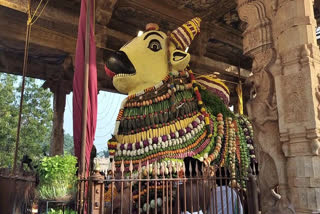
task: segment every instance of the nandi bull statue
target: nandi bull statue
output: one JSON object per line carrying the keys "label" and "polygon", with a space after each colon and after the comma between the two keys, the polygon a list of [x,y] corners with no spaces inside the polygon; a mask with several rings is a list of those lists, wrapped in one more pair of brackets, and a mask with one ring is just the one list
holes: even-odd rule
{"label": "nandi bull statue", "polygon": [[[245,117],[235,115],[226,107],[229,97],[229,90],[224,83],[214,78],[203,76],[197,81],[189,66],[190,54],[185,51],[196,35],[200,33],[200,18],[195,18],[181,26],[168,35],[160,31],[157,24],[148,24],[145,32],[128,43],[110,57],[106,63],[106,73],[113,78],[113,84],[119,92],[129,95],[123,102],[117,120],[113,138],[108,142],[109,154],[113,157],[117,168],[123,163],[126,172],[132,167],[134,172],[140,166],[146,174],[160,174],[162,170],[168,175],[169,166],[173,168],[173,173],[180,174],[176,170],[183,162],[184,157],[192,157],[199,160],[207,166],[225,166],[231,173],[234,182],[240,177],[246,176],[250,160],[254,162],[253,133],[251,124]],[[149,172],[144,168],[147,164],[157,163],[156,167],[151,167]]]}

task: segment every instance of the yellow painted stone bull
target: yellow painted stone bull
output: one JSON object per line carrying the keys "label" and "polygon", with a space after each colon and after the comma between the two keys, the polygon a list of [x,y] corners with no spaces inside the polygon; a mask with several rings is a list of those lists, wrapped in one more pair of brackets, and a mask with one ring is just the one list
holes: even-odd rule
{"label": "yellow painted stone bull", "polygon": [[[190,56],[185,50],[200,31],[200,18],[195,18],[181,26],[168,35],[160,31],[156,24],[148,24],[145,32],[128,43],[110,57],[106,63],[106,73],[113,78],[113,84],[119,92],[129,95],[123,102],[117,120],[113,138],[108,143],[109,152],[118,167],[122,162],[126,170],[130,170],[131,162],[135,170],[141,164],[143,171],[147,162],[153,164],[149,173],[167,174],[172,167],[174,173],[179,173],[176,169],[181,167],[184,158],[191,157],[198,159],[206,165],[226,166],[230,171],[232,177],[238,179],[242,176],[246,176],[250,160],[254,162],[253,137],[252,124],[243,116],[237,116],[230,112],[226,105],[228,101],[229,90],[221,81],[208,77],[202,77],[198,84],[189,66]],[[198,86],[201,81],[209,89],[213,89],[214,94]]]}

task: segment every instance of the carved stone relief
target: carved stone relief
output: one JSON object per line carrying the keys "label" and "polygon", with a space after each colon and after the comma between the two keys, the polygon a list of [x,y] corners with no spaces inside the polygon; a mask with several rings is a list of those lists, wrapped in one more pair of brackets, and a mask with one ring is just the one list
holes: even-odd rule
{"label": "carved stone relief", "polygon": [[260,152],[260,159],[262,164],[260,165],[259,170],[260,174],[259,178],[259,182],[260,192],[264,195],[261,200],[261,205],[262,213],[267,214],[291,214],[295,213],[294,209],[286,198],[283,192],[283,186],[279,185],[280,181],[279,180],[279,175],[277,172],[279,167],[277,162],[282,161],[282,165],[285,160],[281,160],[273,158],[268,154],[264,152]]}
{"label": "carved stone relief", "polygon": [[[282,73],[275,74],[279,79],[281,83],[281,91],[281,99],[284,100],[282,109],[285,109],[284,114],[284,123],[294,123],[305,122],[311,119],[311,115],[313,111],[305,111],[309,108],[313,108],[312,100],[308,94],[310,90],[309,75],[311,71],[311,78],[318,78],[318,83],[320,83],[320,75],[316,76],[310,69],[316,69],[316,64],[318,56],[318,50],[315,51],[312,44],[305,44],[289,50],[281,54],[281,62],[279,62],[277,66],[281,65]],[[320,103],[319,105],[320,97],[320,86],[315,84],[315,94],[317,106],[316,114],[320,120]]]}
{"label": "carved stone relief", "polygon": [[317,105],[318,114],[318,118],[320,121],[320,74],[317,75],[318,80],[318,84],[319,84],[316,89],[316,97],[318,101],[318,107]]}
{"label": "carved stone relief", "polygon": [[250,92],[250,99],[247,105],[247,108],[250,119],[256,122],[262,132],[263,130],[262,126],[267,122],[270,121],[277,121],[277,113],[276,96],[274,92],[274,82],[273,77],[269,71],[269,66],[275,59],[275,54],[273,49],[268,49],[267,51],[256,54],[253,63],[252,69],[253,75],[246,80],[246,84],[251,87]]}
{"label": "carved stone relief", "polygon": [[[250,86],[250,99],[247,104],[247,108],[249,117],[253,122],[256,136],[255,140],[258,160],[261,165],[259,177],[259,182],[262,193],[261,195],[262,209],[262,213],[294,213],[291,207],[288,198],[288,189],[286,171],[286,160],[282,150],[278,125],[278,113],[275,89],[274,77],[270,70],[275,63],[277,58],[277,53],[273,48],[273,44],[271,28],[271,23],[266,14],[266,9],[263,1],[255,0],[257,1],[238,0],[238,8],[239,16],[243,21],[247,22],[247,27],[243,35],[243,46],[245,54],[250,55],[253,59],[252,72],[254,74],[247,79],[246,84]],[[273,188],[279,187],[280,190],[277,194]],[[274,10],[277,3],[272,0]]]}
{"label": "carved stone relief", "polygon": [[278,0],[271,0],[271,8],[274,14],[277,12],[278,6]]}
{"label": "carved stone relief", "polygon": [[251,47],[250,46],[254,47],[255,46],[259,46],[261,42],[262,41],[259,41],[260,36],[258,31],[250,31],[252,32],[248,32],[245,38],[247,38],[244,41],[245,44],[243,44],[247,47]]}
{"label": "carved stone relief", "polygon": [[286,111],[285,112],[285,121],[289,123],[300,121],[302,122],[308,120],[305,109],[307,102],[306,98],[304,94],[306,89],[305,85],[306,81],[305,80],[304,75],[299,72],[298,74],[294,74],[288,75],[283,79],[283,87],[287,90],[283,90],[284,96],[283,94],[283,99],[287,99],[284,102]]}
{"label": "carved stone relief", "polygon": [[248,2],[243,0],[239,0],[238,9],[240,19],[248,24],[244,33],[243,34],[243,45],[244,53],[250,55],[254,55],[254,52],[259,51],[259,49],[264,49],[270,48],[272,43],[271,32],[271,24],[270,20],[266,16],[266,10],[264,4],[260,1],[252,1]]}
{"label": "carved stone relief", "polygon": [[[261,178],[259,180],[260,192],[266,193],[264,197],[262,197],[261,202],[262,210],[267,210],[271,208],[269,207],[274,207],[275,205],[276,200],[273,199],[277,199],[279,198],[274,198],[274,196],[270,190],[270,186],[272,190],[273,189],[276,188],[279,183],[277,173],[270,173],[269,176],[264,176],[269,172],[276,172],[276,166],[274,160],[268,154],[264,152],[260,152],[259,156],[259,160],[262,164],[259,165],[259,173],[262,175],[258,176]],[[264,164],[267,163],[269,164]]]}

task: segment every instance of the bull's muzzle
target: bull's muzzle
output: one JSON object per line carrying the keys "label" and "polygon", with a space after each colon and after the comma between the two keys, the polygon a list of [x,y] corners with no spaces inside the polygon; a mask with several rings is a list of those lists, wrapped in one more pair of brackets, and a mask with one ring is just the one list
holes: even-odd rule
{"label": "bull's muzzle", "polygon": [[135,74],[136,72],[136,71],[133,65],[129,59],[125,52],[121,51],[116,51],[110,56],[106,63],[106,71],[109,76],[113,76],[119,74]]}

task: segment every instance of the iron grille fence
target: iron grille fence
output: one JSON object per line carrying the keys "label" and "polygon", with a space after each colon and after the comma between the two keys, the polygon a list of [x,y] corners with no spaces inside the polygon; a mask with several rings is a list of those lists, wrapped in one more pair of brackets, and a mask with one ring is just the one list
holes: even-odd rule
{"label": "iron grille fence", "polygon": [[249,172],[242,177],[231,177],[226,167],[199,167],[198,164],[192,166],[191,163],[187,166],[183,165],[175,167],[169,164],[166,171],[164,166],[159,163],[155,162],[151,164],[147,162],[143,167],[140,162],[137,170],[133,170],[132,161],[127,169],[122,161],[121,166],[117,168],[112,163],[112,168],[108,175],[103,175],[96,171],[89,179],[83,179],[79,180],[79,189],[81,185],[86,188],[78,193],[85,195],[82,201],[78,200],[78,210],[81,212],[86,209],[88,213],[97,214],[122,213],[126,214],[153,213],[167,213],[169,214],[180,213],[237,214],[257,214],[259,209],[258,206],[258,197],[256,177],[255,172],[249,168]]}

